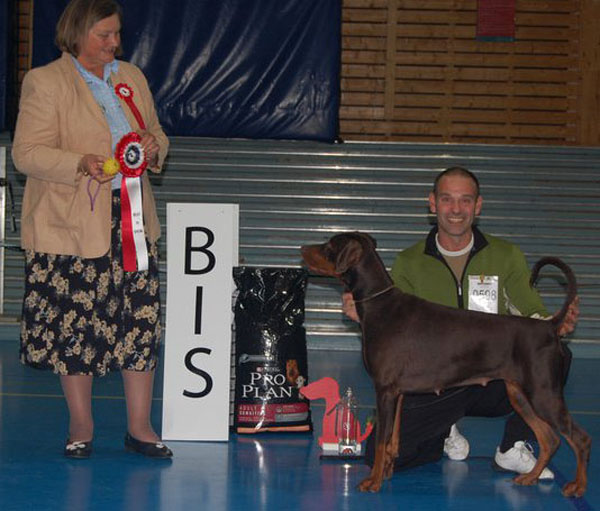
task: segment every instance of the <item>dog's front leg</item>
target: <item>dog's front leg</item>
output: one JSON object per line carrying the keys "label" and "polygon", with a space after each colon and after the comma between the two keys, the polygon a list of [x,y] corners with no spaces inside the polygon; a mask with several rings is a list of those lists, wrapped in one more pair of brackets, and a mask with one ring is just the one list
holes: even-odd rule
{"label": "dog's front leg", "polygon": [[[377,419],[375,457],[373,466],[370,475],[359,484],[360,491],[379,492],[384,476],[389,470],[390,463],[393,469],[393,458],[391,455],[395,449],[392,443],[392,435],[395,424],[395,410],[397,402],[396,398],[391,392],[382,390],[377,390]],[[401,403],[401,398],[397,400]]]}
{"label": "dog's front leg", "polygon": [[396,409],[392,432],[390,441],[388,445],[389,450],[387,454],[386,464],[383,478],[388,479],[393,475],[394,463],[399,454],[400,442],[400,434],[401,414],[403,398],[403,394],[400,394],[396,403]]}

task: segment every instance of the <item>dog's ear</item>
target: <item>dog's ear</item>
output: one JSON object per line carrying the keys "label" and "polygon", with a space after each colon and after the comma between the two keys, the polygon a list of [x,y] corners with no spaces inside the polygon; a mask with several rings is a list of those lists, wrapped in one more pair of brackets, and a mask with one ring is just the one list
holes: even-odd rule
{"label": "dog's ear", "polygon": [[377,247],[377,243],[376,239],[369,235],[370,234],[360,232],[361,236],[365,239],[370,243],[372,244],[373,248],[375,248]]}
{"label": "dog's ear", "polygon": [[335,263],[335,269],[336,273],[341,274],[345,273],[349,269],[357,264],[361,259],[363,252],[362,244],[357,239],[350,239],[344,246],[337,255]]}

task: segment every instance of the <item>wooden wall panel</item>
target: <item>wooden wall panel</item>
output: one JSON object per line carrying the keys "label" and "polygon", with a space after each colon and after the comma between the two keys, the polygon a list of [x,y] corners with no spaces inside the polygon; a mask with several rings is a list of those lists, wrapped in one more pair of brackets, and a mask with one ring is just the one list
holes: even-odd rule
{"label": "wooden wall panel", "polygon": [[30,37],[33,23],[33,0],[18,0],[17,3],[17,44],[18,60],[17,65],[18,67],[17,78],[20,84],[26,71],[31,67],[31,54],[32,38]]}
{"label": "wooden wall panel", "polygon": [[589,145],[600,146],[600,22],[600,1],[588,0],[583,3],[581,15],[581,26],[580,65],[582,77],[580,84],[579,119],[579,139]]}
{"label": "wooden wall panel", "polygon": [[[424,2],[419,0],[343,0],[342,65],[340,124],[341,138],[352,140],[423,141],[527,144],[598,145],[599,85],[600,18],[595,0],[542,0],[516,1],[516,36],[513,42],[476,41],[477,0],[437,0]],[[582,47],[596,48],[583,53],[588,62],[582,64]],[[589,12],[584,23],[581,11]]]}

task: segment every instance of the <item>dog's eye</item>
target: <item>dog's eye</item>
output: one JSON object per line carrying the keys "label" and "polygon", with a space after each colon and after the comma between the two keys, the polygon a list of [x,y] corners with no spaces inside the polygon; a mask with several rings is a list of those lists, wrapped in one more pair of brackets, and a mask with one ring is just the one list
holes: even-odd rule
{"label": "dog's eye", "polygon": [[327,244],[329,245],[326,245],[323,252],[326,257],[329,258],[333,257],[335,253],[335,250],[332,249],[331,245]]}

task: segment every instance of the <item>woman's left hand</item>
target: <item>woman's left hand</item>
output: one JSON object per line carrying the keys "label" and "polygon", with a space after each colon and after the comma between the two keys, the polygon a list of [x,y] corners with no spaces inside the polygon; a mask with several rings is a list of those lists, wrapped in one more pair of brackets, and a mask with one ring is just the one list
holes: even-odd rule
{"label": "woman's left hand", "polygon": [[156,167],[158,163],[158,158],[160,147],[155,136],[148,132],[143,131],[139,133],[141,137],[141,145],[144,150],[149,167]]}

